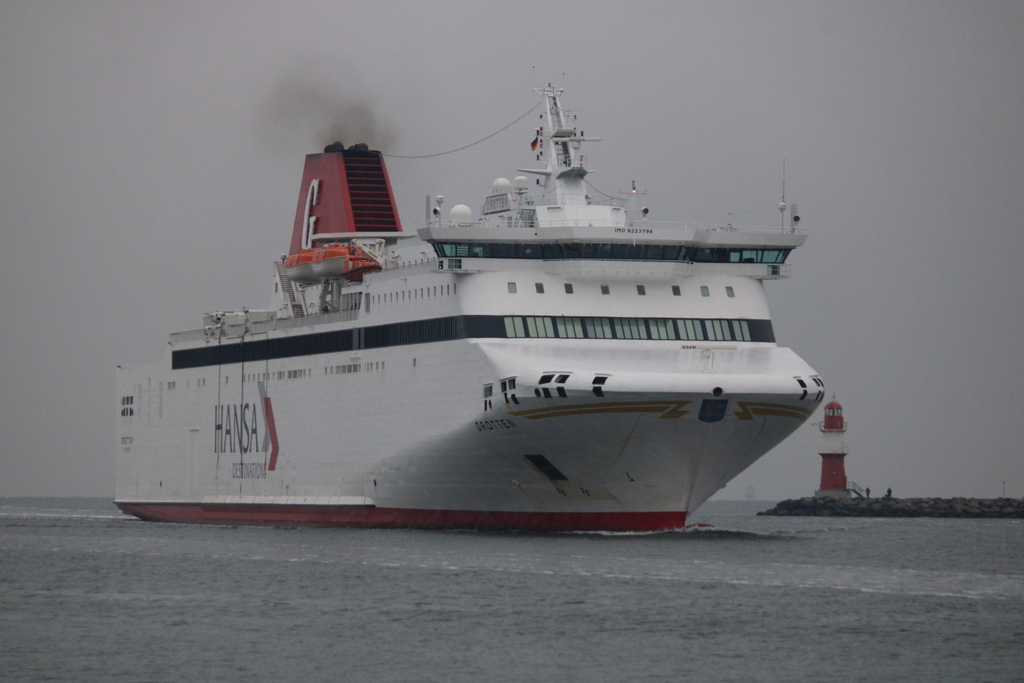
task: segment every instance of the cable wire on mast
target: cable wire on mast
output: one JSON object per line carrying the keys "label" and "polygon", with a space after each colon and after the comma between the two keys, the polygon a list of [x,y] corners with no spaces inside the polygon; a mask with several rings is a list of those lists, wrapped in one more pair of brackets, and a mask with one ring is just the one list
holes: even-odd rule
{"label": "cable wire on mast", "polygon": [[483,142],[501,133],[527,116],[540,107],[543,102],[538,102],[532,108],[516,119],[500,129],[485,137],[472,143],[447,151],[438,153],[422,155],[398,155],[382,153],[382,156],[389,158],[404,159],[421,159],[437,157],[447,155],[467,149]]}

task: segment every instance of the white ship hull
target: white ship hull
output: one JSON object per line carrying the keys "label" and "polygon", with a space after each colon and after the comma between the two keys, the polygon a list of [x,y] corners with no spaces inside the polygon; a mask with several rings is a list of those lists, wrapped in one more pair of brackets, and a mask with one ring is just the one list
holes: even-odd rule
{"label": "white ship hull", "polygon": [[[173,521],[327,524],[387,526],[647,530],[682,526],[690,512],[809,418],[815,404],[803,399],[791,377],[812,371],[790,351],[774,347],[706,351],[647,341],[643,351],[630,341],[531,341],[457,340],[363,352],[354,364],[351,353],[321,355],[207,371],[183,370],[162,373],[156,368],[125,369],[119,381],[124,393],[146,380],[133,416],[122,418],[131,443],[122,444],[118,483],[118,505],[143,518]],[[505,376],[537,376],[552,368],[569,373],[565,396],[535,397],[533,384],[518,383],[515,404],[496,392],[486,405],[479,387]],[[700,408],[718,386],[726,389],[721,420],[701,421]],[[260,381],[272,408],[277,444],[270,444],[269,427],[261,412]],[[595,396],[589,380],[598,372],[612,375],[601,397]],[[541,456],[559,472],[553,478],[526,456]],[[274,445],[281,453],[270,470]]]}
{"label": "white ship hull", "polygon": [[415,234],[401,232],[380,153],[337,145],[307,157],[291,243],[291,257],[326,244],[364,245],[375,269],[358,282],[313,282],[275,263],[272,308],[207,314],[203,329],[171,335],[171,349],[158,365],[120,367],[116,505],[141,519],[205,523],[634,531],[682,528],[687,515],[808,419],[824,396],[824,384],[808,364],[776,343],[762,283],[789,275],[785,259],[806,237],[795,230],[744,231],[654,223],[618,204],[593,202],[585,186],[580,145],[587,141],[564,118],[555,88],[544,89],[548,126],[535,132],[547,167],[526,172],[542,175],[547,206],[535,204],[525,177],[495,181],[479,221],[459,205],[446,225],[437,215]]}

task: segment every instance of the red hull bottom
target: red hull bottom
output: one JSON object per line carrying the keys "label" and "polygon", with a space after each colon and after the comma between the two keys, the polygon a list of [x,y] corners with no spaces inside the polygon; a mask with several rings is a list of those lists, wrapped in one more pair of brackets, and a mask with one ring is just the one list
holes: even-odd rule
{"label": "red hull bottom", "polygon": [[151,503],[118,503],[117,507],[122,511],[146,521],[232,525],[249,525],[303,527],[342,527],[497,530],[643,532],[682,529],[685,525],[686,512],[606,512],[584,513],[524,512],[410,509],[349,506],[328,506],[253,504]]}

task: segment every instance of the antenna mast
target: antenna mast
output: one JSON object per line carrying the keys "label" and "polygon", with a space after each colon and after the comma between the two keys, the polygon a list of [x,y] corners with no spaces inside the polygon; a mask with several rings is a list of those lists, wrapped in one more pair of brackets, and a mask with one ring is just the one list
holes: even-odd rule
{"label": "antenna mast", "polygon": [[783,160],[782,181],[782,200],[779,205],[780,215],[780,227],[784,232],[785,228],[785,212],[787,208],[787,205],[785,201],[785,156]]}

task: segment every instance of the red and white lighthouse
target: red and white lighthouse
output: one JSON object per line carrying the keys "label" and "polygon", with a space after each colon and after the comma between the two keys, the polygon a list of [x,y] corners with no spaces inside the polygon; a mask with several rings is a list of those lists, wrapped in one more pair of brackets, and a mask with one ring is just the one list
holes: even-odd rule
{"label": "red and white lighthouse", "polygon": [[824,406],[824,421],[819,423],[823,438],[823,444],[819,453],[822,458],[822,463],[820,489],[814,494],[818,497],[838,497],[847,498],[851,497],[844,466],[844,459],[848,452],[845,446],[844,439],[846,428],[846,424],[843,417],[843,407],[834,399]]}

